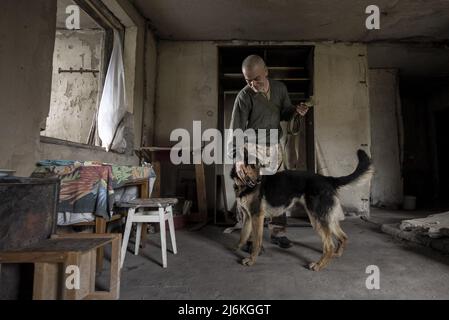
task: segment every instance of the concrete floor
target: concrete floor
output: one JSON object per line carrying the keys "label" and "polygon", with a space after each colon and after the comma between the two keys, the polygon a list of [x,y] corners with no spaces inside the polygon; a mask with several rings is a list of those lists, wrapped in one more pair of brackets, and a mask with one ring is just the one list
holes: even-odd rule
{"label": "concrete floor", "polygon": [[[160,264],[159,234],[151,234],[147,245],[137,257],[128,251],[122,272],[121,285],[121,299],[334,299],[449,299],[449,257],[427,248],[414,244],[396,240],[379,230],[379,224],[413,216],[414,214],[382,211],[374,209],[372,213],[372,222],[367,222],[355,217],[349,217],[341,224],[349,237],[349,242],[346,250],[342,257],[332,261],[326,269],[320,272],[312,272],[305,268],[308,263],[319,258],[321,251],[320,239],[310,227],[292,227],[288,230],[290,239],[294,242],[294,246],[288,250],[281,249],[269,243],[267,230],[265,229],[265,252],[253,267],[244,267],[238,262],[246,255],[242,252],[236,253],[229,249],[238,241],[238,231],[231,234],[222,234],[223,228],[210,225],[195,233],[179,229],[176,233],[179,253],[175,255],[168,253],[168,269],[163,269]],[[365,269],[370,265],[377,265],[380,270],[380,290],[368,290],[364,284],[368,276]],[[107,272],[99,278],[99,284],[105,283]]]}

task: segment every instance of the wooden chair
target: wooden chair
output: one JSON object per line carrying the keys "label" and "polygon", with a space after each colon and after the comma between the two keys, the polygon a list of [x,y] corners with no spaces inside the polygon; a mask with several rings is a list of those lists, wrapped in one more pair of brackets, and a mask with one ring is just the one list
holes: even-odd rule
{"label": "wooden chair", "polygon": [[[151,198],[149,199],[136,199],[131,201],[118,204],[118,207],[128,208],[128,212],[125,230],[121,252],[121,268],[123,266],[128,244],[130,234],[133,223],[137,223],[137,230],[134,254],[138,255],[141,238],[142,223],[159,223],[160,229],[162,260],[163,269],[167,267],[166,236],[166,220],[168,222],[173,253],[177,255],[177,250],[175,232],[173,217],[173,206],[179,201],[175,198]],[[144,210],[146,209],[154,209],[152,210]]]}

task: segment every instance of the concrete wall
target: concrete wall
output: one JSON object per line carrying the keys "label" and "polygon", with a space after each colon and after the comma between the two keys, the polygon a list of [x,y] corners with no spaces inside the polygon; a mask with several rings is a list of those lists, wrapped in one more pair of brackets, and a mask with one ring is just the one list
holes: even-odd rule
{"label": "concrete wall", "polygon": [[369,72],[370,94],[370,107],[373,163],[376,169],[376,173],[372,181],[371,198],[371,202],[374,206],[397,207],[402,203],[403,191],[403,183],[401,173],[401,164],[402,144],[401,140],[402,122],[401,106],[399,96],[398,72],[397,69],[371,69]]}
{"label": "concrete wall", "polygon": [[172,130],[178,128],[186,128],[192,135],[192,120],[202,120],[202,130],[209,128],[216,128],[217,124],[218,80],[218,65],[217,46],[212,42],[183,42],[159,41],[158,71],[155,122],[155,144],[159,146],[175,145],[168,140]]}
{"label": "concrete wall", "polygon": [[39,157],[38,148],[39,144],[40,126],[48,113],[50,103],[53,51],[55,39],[56,13],[56,1],[42,0],[31,1],[25,0],[3,0],[0,6],[0,94],[0,155],[0,167],[14,169],[21,175],[27,175],[32,171],[35,162]]}
{"label": "concrete wall", "polygon": [[[56,35],[55,47],[53,57],[53,64],[52,87],[50,109],[46,122],[45,130],[41,134],[45,136],[81,143],[87,143],[90,131],[99,99],[99,90],[102,85],[101,69],[103,69],[103,63],[104,31],[98,30],[71,31],[67,30],[57,30]],[[92,73],[58,73],[59,68],[66,70],[70,68],[77,69],[83,68],[101,71],[95,77]]]}
{"label": "concrete wall", "polygon": [[[316,147],[317,171],[325,175],[340,176],[350,174],[355,168],[357,163],[356,150],[362,148],[370,154],[371,142],[369,112],[368,75],[366,45],[360,44],[323,43],[317,43],[315,48],[314,73],[315,122],[314,126]],[[369,214],[369,183],[361,186],[349,186],[339,190],[341,203],[348,211],[361,214]]]}

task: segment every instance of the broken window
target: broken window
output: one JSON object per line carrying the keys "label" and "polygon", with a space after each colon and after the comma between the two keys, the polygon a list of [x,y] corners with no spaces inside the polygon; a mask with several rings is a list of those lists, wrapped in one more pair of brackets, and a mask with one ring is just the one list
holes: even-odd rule
{"label": "broken window", "polygon": [[52,84],[50,109],[46,121],[45,130],[40,133],[45,136],[84,144],[88,143],[89,135],[95,118],[104,81],[105,59],[107,54],[106,35],[105,29],[101,26],[83,10],[78,7],[79,17],[79,29],[70,30],[72,22],[76,22],[76,18],[72,21],[70,15],[78,13],[72,10],[75,3],[69,0],[58,0],[57,24],[53,62]]}
{"label": "broken window", "polygon": [[44,136],[83,144],[102,145],[98,135],[98,113],[111,56],[113,52],[114,38],[123,44],[124,28],[116,17],[98,0],[57,0],[57,21],[53,62],[53,69],[50,107],[46,122],[42,127],[41,135]]}

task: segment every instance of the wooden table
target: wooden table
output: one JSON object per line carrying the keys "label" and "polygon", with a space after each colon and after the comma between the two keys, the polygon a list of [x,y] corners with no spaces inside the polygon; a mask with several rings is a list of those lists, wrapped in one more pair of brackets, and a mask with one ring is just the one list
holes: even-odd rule
{"label": "wooden table", "polygon": [[[34,263],[33,300],[54,300],[59,299],[70,300],[93,299],[118,299],[120,290],[120,258],[121,234],[84,234],[53,235],[51,239],[43,240],[28,247],[9,251],[0,252],[0,264],[7,263]],[[95,291],[96,259],[97,249],[111,244],[111,269],[109,291]],[[70,276],[77,273],[73,269],[79,269],[79,288],[73,288],[67,285]]]}

